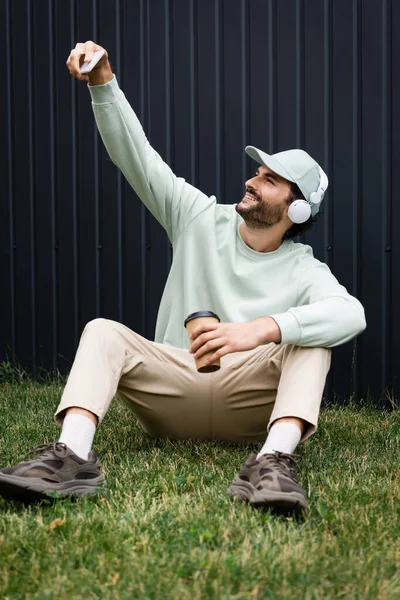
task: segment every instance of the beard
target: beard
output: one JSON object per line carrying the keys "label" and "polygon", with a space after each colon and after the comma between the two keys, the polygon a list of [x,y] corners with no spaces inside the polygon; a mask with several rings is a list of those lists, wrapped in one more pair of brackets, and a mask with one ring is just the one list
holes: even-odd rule
{"label": "beard", "polygon": [[286,207],[287,207],[290,196],[281,203],[277,205],[270,204],[267,200],[263,200],[257,195],[252,192],[250,193],[256,200],[255,202],[249,201],[246,203],[242,201],[235,206],[236,212],[241,216],[248,227],[255,229],[264,229],[271,228],[282,220]]}

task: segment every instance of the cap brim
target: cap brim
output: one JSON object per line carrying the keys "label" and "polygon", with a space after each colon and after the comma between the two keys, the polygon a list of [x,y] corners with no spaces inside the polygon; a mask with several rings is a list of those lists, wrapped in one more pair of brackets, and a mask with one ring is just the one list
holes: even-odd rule
{"label": "cap brim", "polygon": [[275,173],[287,180],[296,183],[295,179],[291,176],[289,174],[279,162],[272,156],[252,146],[246,146],[245,151],[251,158],[260,164],[266,165],[269,168]]}

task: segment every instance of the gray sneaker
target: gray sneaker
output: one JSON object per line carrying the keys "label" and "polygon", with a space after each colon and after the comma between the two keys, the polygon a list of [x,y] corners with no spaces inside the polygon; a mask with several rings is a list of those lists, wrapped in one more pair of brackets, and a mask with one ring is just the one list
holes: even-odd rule
{"label": "gray sneaker", "polygon": [[88,460],[82,459],[69,449],[65,444],[58,442],[42,445],[32,450],[27,454],[38,453],[35,458],[21,462],[13,467],[7,467],[0,470],[0,495],[7,499],[28,502],[37,501],[56,496],[82,496],[99,493],[107,487],[104,475],[101,471],[98,458],[93,451],[89,453]]}
{"label": "gray sneaker", "polygon": [[255,454],[250,454],[228,489],[231,494],[253,505],[270,507],[280,512],[285,513],[307,511],[308,505],[305,493],[297,481],[294,470],[297,463],[292,455],[279,452],[272,454],[266,454],[257,459]]}

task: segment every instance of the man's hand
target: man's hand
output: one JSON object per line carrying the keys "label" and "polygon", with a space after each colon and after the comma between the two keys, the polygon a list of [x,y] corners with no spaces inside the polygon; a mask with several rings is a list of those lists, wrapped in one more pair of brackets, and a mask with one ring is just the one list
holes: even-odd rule
{"label": "man's hand", "polygon": [[[90,85],[98,85],[106,83],[114,77],[108,59],[108,54],[106,50],[92,41],[88,41],[84,43],[77,43],[74,49],[73,48],[66,62],[66,65],[71,75],[79,80],[88,81]],[[104,54],[94,68],[87,75],[81,73],[80,68],[83,63],[88,63],[92,60],[94,52],[99,50],[104,50]]]}
{"label": "man's hand", "polygon": [[194,329],[191,336],[191,342],[190,351],[196,359],[211,351],[215,350],[215,353],[208,359],[207,364],[211,363],[229,353],[243,351],[251,350],[264,343],[274,342],[279,344],[281,337],[281,332],[279,327],[272,317],[266,317],[243,323],[233,323],[201,324]]}

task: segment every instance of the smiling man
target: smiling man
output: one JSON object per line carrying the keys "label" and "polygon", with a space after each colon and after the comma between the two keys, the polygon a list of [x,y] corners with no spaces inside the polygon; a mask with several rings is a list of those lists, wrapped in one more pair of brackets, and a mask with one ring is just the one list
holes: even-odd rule
{"label": "smiling man", "polygon": [[[173,245],[173,260],[158,313],[155,341],[149,341],[119,322],[95,318],[84,329],[70,374],[54,419],[63,427],[59,441],[36,448],[36,457],[0,471],[0,494],[8,498],[36,500],[56,491],[64,495],[86,495],[106,485],[96,454],[91,449],[94,436],[116,392],[150,435],[174,439],[223,440],[242,443],[258,442],[260,451],[248,456],[228,489],[232,495],[255,506],[273,507],[285,511],[307,510],[308,500],[296,477],[293,452],[300,441],[315,433],[325,381],[330,365],[330,348],[349,341],[366,327],[363,306],[340,285],[327,266],[313,257],[312,249],[291,239],[313,224],[329,182],[320,166],[304,150],[290,150],[271,155],[251,146],[245,149],[259,167],[245,185],[245,195],[238,204],[221,204],[176,176],[150,145],[135,114],[118,85],[108,61],[107,51],[90,75],[83,75],[79,69],[83,59],[88,63],[99,46],[90,41],[73,48],[66,64],[71,74],[78,80],[88,81],[96,123],[107,151],[150,212],[164,227]],[[183,321],[190,313],[206,309],[219,314],[220,323],[196,326],[189,340]],[[206,374],[197,372],[194,360],[210,352],[209,362],[221,359],[221,370]]]}

